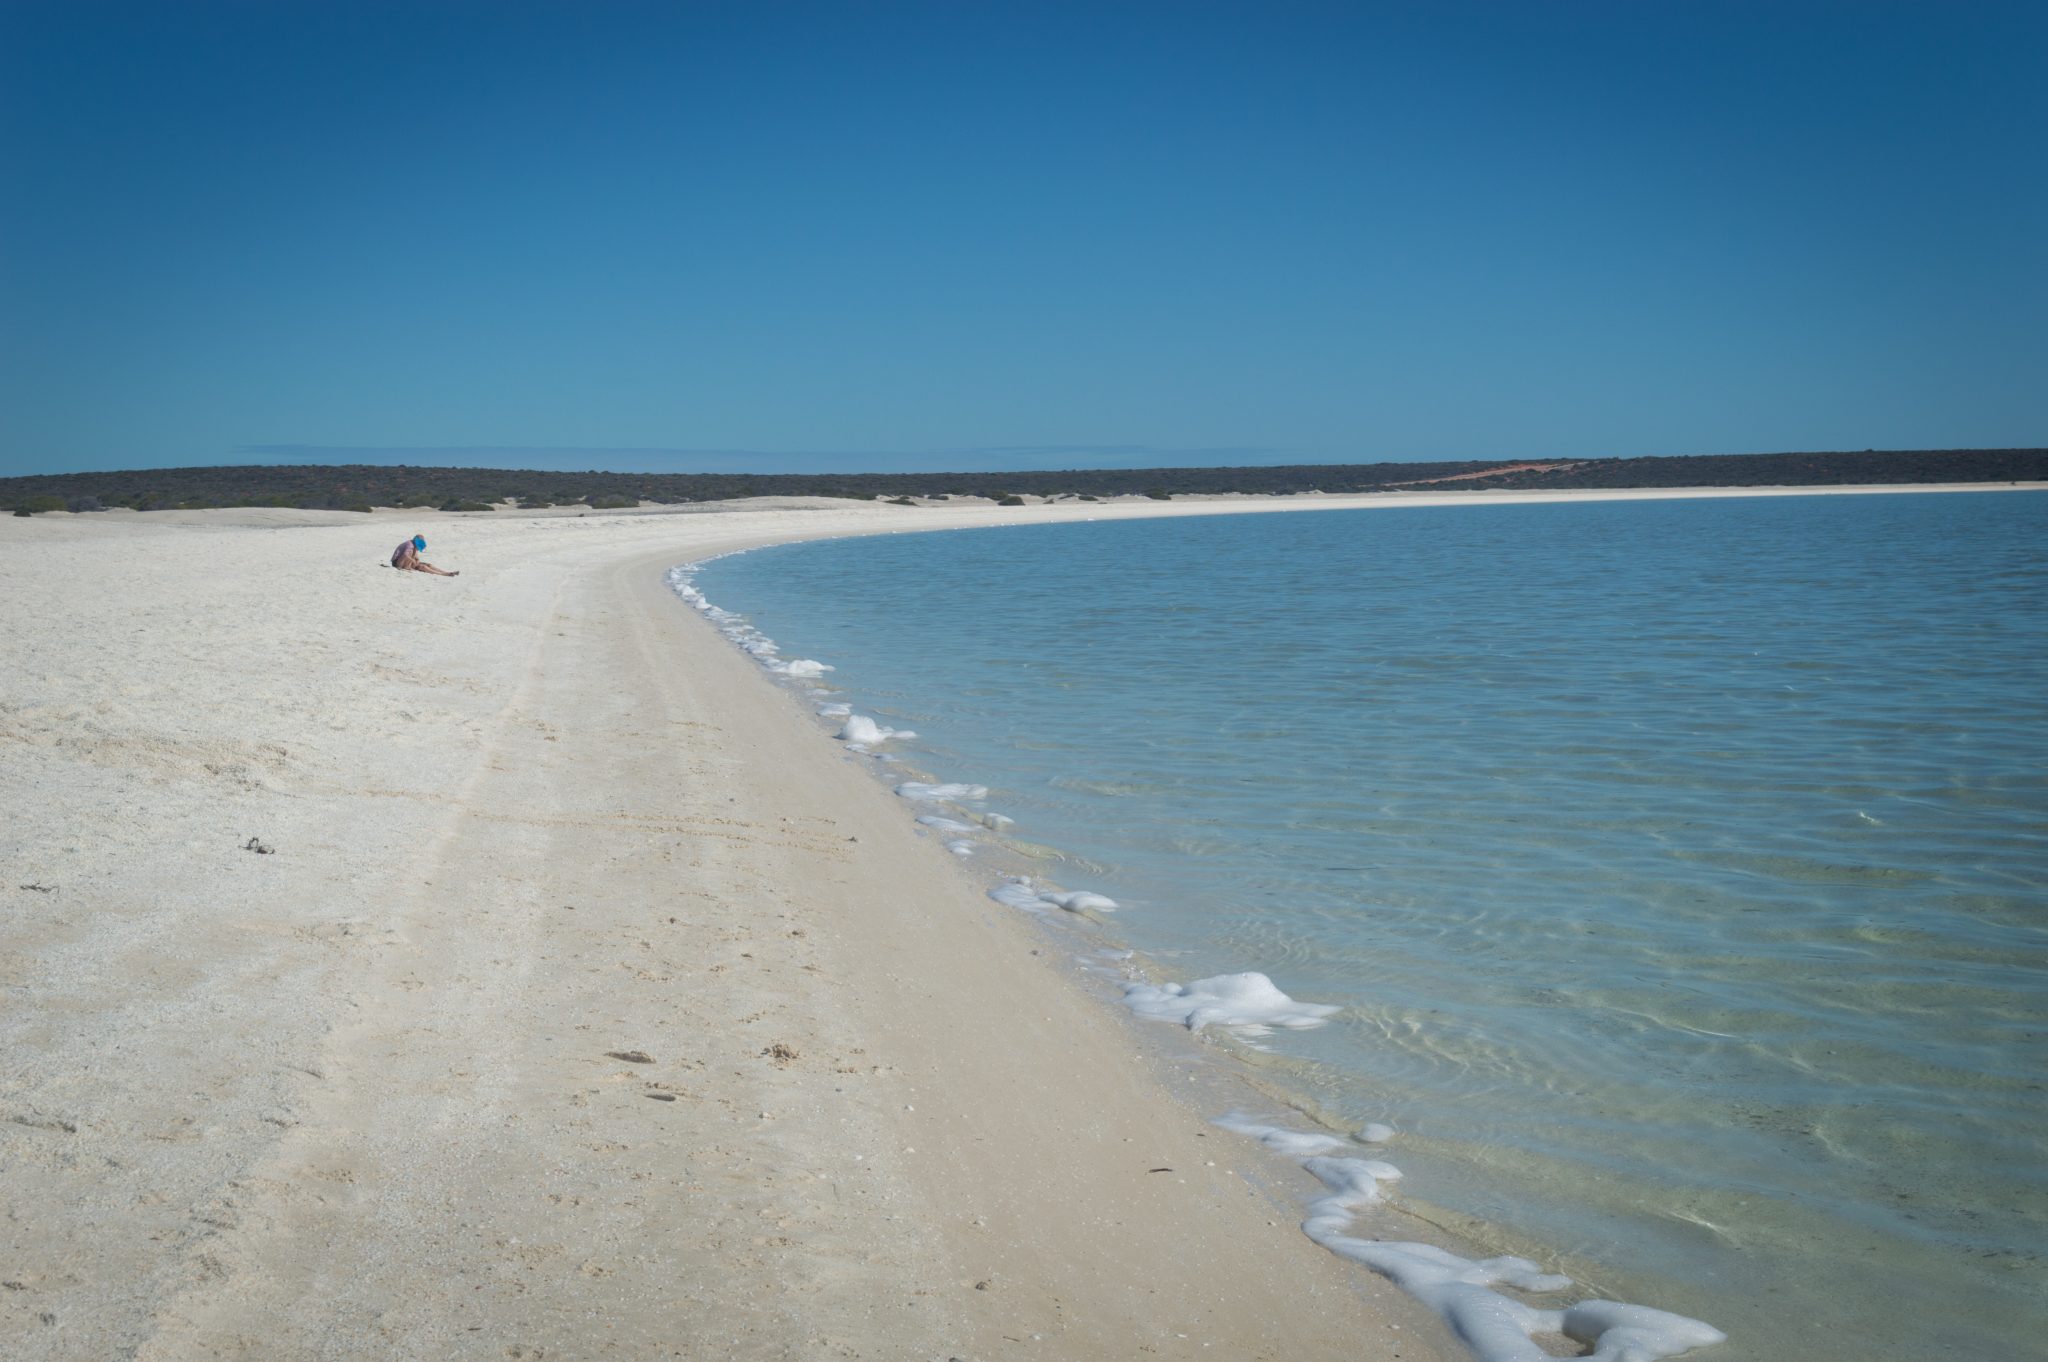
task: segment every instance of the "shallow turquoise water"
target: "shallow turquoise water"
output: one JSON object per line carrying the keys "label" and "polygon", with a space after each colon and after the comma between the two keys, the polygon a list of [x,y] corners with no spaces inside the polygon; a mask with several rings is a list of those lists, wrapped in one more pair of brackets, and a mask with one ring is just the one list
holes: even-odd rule
{"label": "shallow turquoise water", "polygon": [[1330,1028],[1274,1038],[1268,1073],[1341,1122],[1389,1121],[1413,1196],[1497,1224],[1503,1241],[1628,1298],[1700,1316],[1731,1332],[1726,1359],[2039,1356],[2048,1167],[2048,495],[2013,493],[1392,509],[1027,527],[790,545],[713,562],[696,579],[711,602],[746,614],[791,656],[821,658],[859,711],[922,734],[903,754],[942,779],[984,782],[1019,836],[1069,855],[1052,878],[1119,899],[1118,932],[1180,979],[1256,968],[1297,998],[1347,1007]]}

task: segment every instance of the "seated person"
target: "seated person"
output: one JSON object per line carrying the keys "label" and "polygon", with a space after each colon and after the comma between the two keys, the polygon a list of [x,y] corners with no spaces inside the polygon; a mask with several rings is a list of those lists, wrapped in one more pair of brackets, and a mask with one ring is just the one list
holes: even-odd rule
{"label": "seated person", "polygon": [[409,570],[444,576],[457,576],[460,572],[444,570],[424,561],[418,556],[427,544],[423,536],[416,535],[410,539],[403,541],[394,551],[391,558],[391,567],[403,570]]}

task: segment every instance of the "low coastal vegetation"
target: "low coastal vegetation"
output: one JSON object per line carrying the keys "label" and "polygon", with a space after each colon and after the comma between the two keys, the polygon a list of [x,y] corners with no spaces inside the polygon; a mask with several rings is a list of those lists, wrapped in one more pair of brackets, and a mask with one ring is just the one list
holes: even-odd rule
{"label": "low coastal vegetation", "polygon": [[623,509],[646,503],[671,504],[772,496],[840,497],[908,504],[966,496],[1023,506],[1027,498],[1141,496],[1163,500],[1183,495],[1340,493],[1501,489],[1526,490],[2048,481],[2048,449],[1967,450],[1831,452],[1667,457],[1141,469],[1094,469],[988,473],[756,474],[656,474],[361,465],[254,465],[53,474],[0,479],[0,508],[25,516],[47,511],[84,512],[122,507],[141,511],[263,506],[368,512],[376,506],[484,513],[497,507]]}

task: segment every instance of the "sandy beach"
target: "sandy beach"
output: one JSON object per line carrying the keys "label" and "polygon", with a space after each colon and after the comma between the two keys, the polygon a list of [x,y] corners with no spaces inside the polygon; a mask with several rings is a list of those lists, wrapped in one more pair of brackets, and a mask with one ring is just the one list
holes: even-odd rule
{"label": "sandy beach", "polygon": [[[1134,1024],[1091,999],[1030,920],[1001,906],[781,689],[668,590],[665,568],[718,552],[795,539],[1120,516],[1802,492],[1802,488],[1652,493],[1423,494],[1023,506],[751,502],[634,513],[182,512],[0,519],[0,575],[10,606],[0,645],[0,1352],[27,1359],[598,1358],[1461,1358],[1460,1343],[1421,1305],[1306,1240],[1296,1226],[1313,1180],[1208,1123],[1215,1112],[1174,1093],[1193,1055],[1134,1042]],[[451,581],[387,569],[392,544],[418,529]],[[1842,493],[2007,490],[1999,487],[1815,488]]]}

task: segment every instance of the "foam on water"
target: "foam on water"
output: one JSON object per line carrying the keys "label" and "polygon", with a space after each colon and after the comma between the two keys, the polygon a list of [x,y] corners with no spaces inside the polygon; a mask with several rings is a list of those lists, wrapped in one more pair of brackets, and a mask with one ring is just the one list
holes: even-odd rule
{"label": "foam on water", "polygon": [[1077,914],[1114,911],[1118,906],[1114,900],[1099,894],[1083,891],[1063,891],[1038,887],[1029,877],[1009,876],[990,888],[987,894],[995,901],[1030,912],[1042,912],[1048,908],[1055,908]]}
{"label": "foam on water", "polygon": [[903,782],[894,787],[894,794],[905,799],[918,802],[945,802],[982,800],[988,798],[987,786],[964,783]]}
{"label": "foam on water", "polygon": [[1210,977],[1185,984],[1130,983],[1125,986],[1124,1004],[1140,1016],[1181,1024],[1196,1032],[1211,1024],[1239,1028],[1258,1028],[1257,1035],[1267,1028],[1306,1029],[1325,1025],[1329,1017],[1342,1010],[1339,1006],[1297,1002],[1279,989],[1263,973],[1247,972]]}
{"label": "foam on water", "polygon": [[[1502,1284],[1535,1293],[1563,1290],[1570,1279],[1543,1273],[1529,1260],[1508,1256],[1473,1261],[1428,1244],[1361,1240],[1329,1228],[1314,1228],[1315,1216],[1303,1228],[1316,1242],[1385,1276],[1438,1313],[1483,1362],[1550,1362],[1554,1355],[1535,1341],[1537,1335],[1560,1334],[1593,1347],[1581,1356],[1601,1362],[1655,1362],[1726,1342],[1726,1334],[1702,1321],[1646,1307],[1601,1300],[1586,1301],[1563,1309],[1537,1309],[1491,1288]],[[1349,1216],[1331,1212],[1321,1217],[1326,1226]]]}
{"label": "foam on water", "polygon": [[1241,1113],[1234,1112],[1213,1119],[1213,1124],[1254,1139],[1276,1154],[1304,1158],[1344,1147],[1346,1142],[1340,1137],[1325,1134],[1297,1132],[1258,1121]]}
{"label": "foam on water", "polygon": [[1560,1308],[1537,1308],[1493,1288],[1504,1286],[1539,1295],[1566,1291],[1573,1283],[1568,1276],[1546,1272],[1537,1264],[1516,1255],[1472,1260],[1431,1244],[1363,1239],[1349,1234],[1356,1212],[1383,1201],[1383,1186],[1402,1180],[1401,1170],[1383,1161],[1328,1154],[1346,1143],[1338,1136],[1289,1130],[1237,1112],[1216,1118],[1213,1124],[1254,1139],[1272,1152],[1297,1160],[1324,1185],[1325,1194],[1309,1202],[1302,1229],[1315,1243],[1382,1274],[1435,1311],[1484,1362],[1549,1362],[1553,1355],[1534,1341],[1539,1334],[1561,1334],[1594,1349],[1585,1356],[1608,1362],[1654,1362],[1726,1341],[1724,1333],[1698,1320],[1647,1307],[1593,1299]]}
{"label": "foam on water", "polygon": [[814,681],[835,669],[832,665],[810,658],[781,659],[779,645],[752,625],[742,616],[712,605],[695,585],[695,574],[703,566],[700,562],[680,565],[670,569],[666,576],[671,588],[680,599],[704,615],[726,637],[771,673],[791,680]]}
{"label": "foam on water", "polygon": [[864,715],[849,713],[837,736],[844,742],[869,747],[894,739],[909,739],[918,736],[914,731],[889,728]]}
{"label": "foam on water", "polygon": [[[1312,1156],[1303,1160],[1303,1167],[1316,1176],[1328,1190],[1326,1195],[1311,1203],[1305,1224],[1313,1235],[1315,1228],[1342,1228],[1350,1224],[1350,1212],[1382,1201],[1381,1184],[1399,1181],[1403,1175],[1397,1167],[1384,1161],[1347,1157]],[[1554,1286],[1531,1289],[1561,1289],[1570,1279],[1558,1277]]]}
{"label": "foam on water", "polygon": [[917,815],[915,821],[919,824],[943,832],[970,833],[975,831],[978,825],[941,815],[931,814]]}

